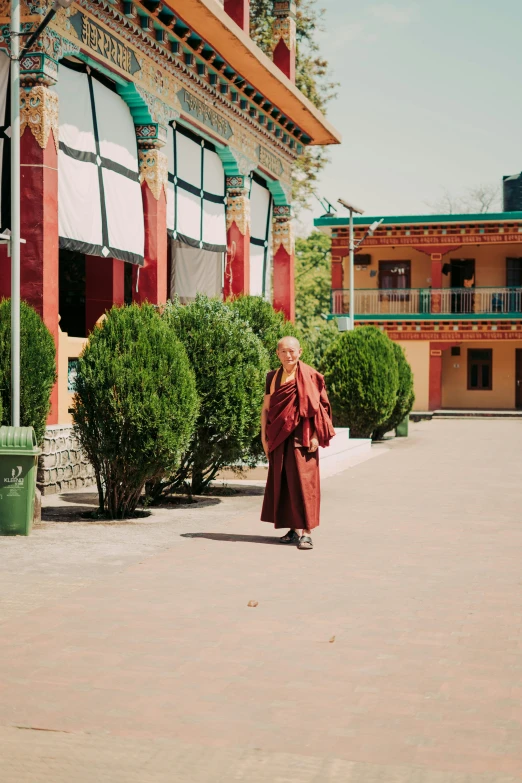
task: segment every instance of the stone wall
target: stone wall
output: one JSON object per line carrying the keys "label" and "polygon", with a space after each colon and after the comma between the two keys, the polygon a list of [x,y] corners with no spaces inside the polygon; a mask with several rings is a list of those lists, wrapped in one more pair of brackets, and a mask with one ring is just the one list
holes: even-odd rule
{"label": "stone wall", "polygon": [[92,486],[95,482],[94,471],[81,449],[70,425],[61,426],[47,426],[38,467],[37,484],[42,494],[47,495],[83,487]]}

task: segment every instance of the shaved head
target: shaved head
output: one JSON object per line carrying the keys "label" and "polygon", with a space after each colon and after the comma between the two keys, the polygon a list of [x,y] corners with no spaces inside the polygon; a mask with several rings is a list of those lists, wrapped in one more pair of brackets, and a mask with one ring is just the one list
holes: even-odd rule
{"label": "shaved head", "polygon": [[279,360],[287,373],[294,373],[301,355],[302,351],[299,341],[295,336],[285,336],[279,340],[277,347],[277,355]]}
{"label": "shaved head", "polygon": [[278,352],[283,346],[292,346],[299,350],[301,346],[299,341],[296,337],[292,336],[285,336],[279,340],[277,347]]}

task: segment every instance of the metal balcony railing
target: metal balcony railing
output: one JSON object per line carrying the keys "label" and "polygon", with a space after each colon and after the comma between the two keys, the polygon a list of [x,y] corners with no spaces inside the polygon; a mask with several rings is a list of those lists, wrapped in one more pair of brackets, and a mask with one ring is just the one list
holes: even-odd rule
{"label": "metal balcony railing", "polygon": [[[399,315],[424,317],[456,314],[481,315],[515,314],[522,315],[522,288],[483,288],[407,289],[356,289],[355,294],[355,316],[363,316]],[[332,315],[349,315],[349,289],[333,289],[332,294]]]}

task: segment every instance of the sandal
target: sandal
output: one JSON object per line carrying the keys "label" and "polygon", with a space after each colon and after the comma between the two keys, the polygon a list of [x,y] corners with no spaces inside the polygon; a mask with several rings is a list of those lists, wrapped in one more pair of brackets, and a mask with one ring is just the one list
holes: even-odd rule
{"label": "sandal", "polygon": [[278,539],[282,544],[297,543],[298,539],[297,533],[293,529],[288,531],[288,533]]}
{"label": "sandal", "polygon": [[313,549],[313,544],[312,539],[310,536],[304,535],[299,540],[298,548],[304,550],[309,550]]}

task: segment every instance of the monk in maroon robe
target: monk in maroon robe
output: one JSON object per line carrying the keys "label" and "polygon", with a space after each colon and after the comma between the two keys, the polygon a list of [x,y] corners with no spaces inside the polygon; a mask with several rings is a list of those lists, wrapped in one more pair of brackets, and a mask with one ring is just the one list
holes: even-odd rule
{"label": "monk in maroon robe", "polygon": [[325,388],[323,376],[309,366],[300,361],[302,350],[298,340],[293,337],[284,337],[278,344],[277,354],[282,366],[278,370],[269,372],[267,376],[264,402],[261,419],[261,431],[263,446],[269,462],[269,469],[261,517],[262,521],[272,522],[276,529],[291,528],[279,541],[283,543],[298,543],[300,549],[313,549],[311,530],[320,524],[320,481],[318,448],[327,446],[335,433],[331,419],[331,410]]}

